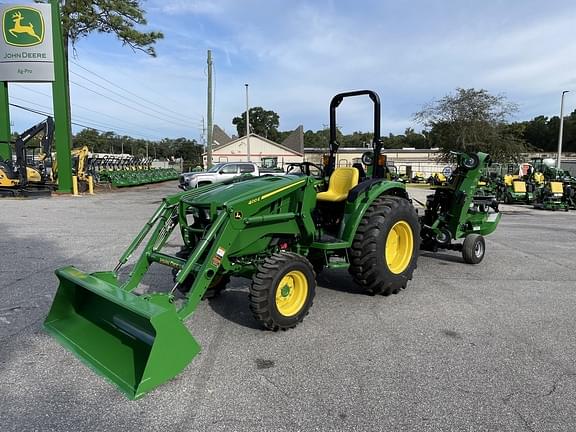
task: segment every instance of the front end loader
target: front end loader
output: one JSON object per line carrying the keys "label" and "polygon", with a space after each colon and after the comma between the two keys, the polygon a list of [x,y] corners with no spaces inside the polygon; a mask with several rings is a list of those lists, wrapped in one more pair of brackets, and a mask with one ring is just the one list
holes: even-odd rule
{"label": "front end loader", "polygon": [[[183,192],[166,198],[120,258],[115,270],[87,274],[70,266],[56,270],[60,283],[53,305],[44,323],[46,330],[90,367],[107,378],[134,400],[181,372],[201,349],[184,324],[203,298],[215,296],[223,289],[231,276],[250,278],[249,303],[254,319],[267,329],[274,331],[293,328],[307,316],[314,299],[317,273],[326,268],[346,268],[367,294],[393,294],[405,288],[415,269],[421,240],[419,219],[402,183],[385,180],[386,162],[381,154],[380,123],[380,99],[374,91],[364,90],[335,95],[330,105],[330,154],[324,166],[319,167],[307,162],[301,164],[300,175],[271,176],[240,178]],[[335,168],[335,156],[339,146],[336,137],[336,109],[345,98],[367,94],[374,103],[374,132],[369,174],[361,180],[357,168]],[[174,283],[169,290],[151,289],[143,291],[141,281],[153,263],[173,268]],[[120,270],[137,250],[141,251],[127,278],[119,278]],[[172,235],[179,235],[181,247],[174,252]],[[320,171],[318,177],[310,174]]]}

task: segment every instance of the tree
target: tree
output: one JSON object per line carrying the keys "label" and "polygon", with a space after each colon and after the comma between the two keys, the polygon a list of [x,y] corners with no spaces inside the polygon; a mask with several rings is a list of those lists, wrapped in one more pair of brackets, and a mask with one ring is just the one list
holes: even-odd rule
{"label": "tree", "polygon": [[412,148],[421,149],[428,148],[428,140],[424,134],[416,133],[413,128],[406,128],[404,135],[405,137],[405,147]]}
{"label": "tree", "polygon": [[576,109],[564,120],[563,141],[563,152],[576,152]]}
{"label": "tree", "polygon": [[69,43],[74,47],[79,40],[94,32],[113,34],[124,44],[135,50],[142,51],[151,56],[155,57],[156,53],[153,46],[156,41],[163,38],[163,34],[159,32],[141,32],[137,27],[146,25],[145,13],[142,8],[140,0],[60,0],[61,10],[65,56],[68,60],[68,49]]}
{"label": "tree", "polygon": [[373,137],[373,133],[368,133],[359,131],[355,131],[350,135],[346,135],[343,137],[343,141],[342,145],[345,147],[359,147],[366,148],[371,147]]}
{"label": "tree", "polygon": [[323,148],[327,147],[327,143],[322,136],[317,132],[311,130],[307,130],[304,134],[304,148]]}
{"label": "tree", "polygon": [[525,123],[524,137],[528,143],[539,149],[548,149],[552,147],[554,138],[550,133],[548,117],[544,116],[538,116],[530,121]]}
{"label": "tree", "polygon": [[490,94],[485,90],[466,89],[456,88],[456,94],[446,96],[439,100],[427,105],[419,112],[414,115],[416,121],[430,129],[430,140],[432,145],[440,147],[446,157],[450,151],[460,151],[471,152],[482,151],[490,154],[494,160],[517,160],[520,152],[525,152],[527,148],[524,140],[506,127],[508,118],[518,110],[517,105],[508,101],[501,95],[495,96]]}
{"label": "tree", "polygon": [[382,140],[384,148],[389,149],[401,149],[402,147],[406,147],[406,137],[403,135],[395,135],[392,133],[388,133],[390,134],[386,137],[382,137]]}
{"label": "tree", "polygon": [[[278,131],[279,121],[279,115],[273,111],[264,110],[262,107],[252,107],[249,112],[250,114],[250,132],[254,133],[274,141],[278,139],[279,135]],[[236,126],[239,136],[246,135],[246,111],[244,111],[240,117],[235,117],[232,122]]]}

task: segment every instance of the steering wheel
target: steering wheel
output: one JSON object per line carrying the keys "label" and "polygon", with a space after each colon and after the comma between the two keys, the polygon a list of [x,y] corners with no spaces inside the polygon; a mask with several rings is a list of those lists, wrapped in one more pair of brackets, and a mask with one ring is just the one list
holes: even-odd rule
{"label": "steering wheel", "polygon": [[[304,161],[306,162],[295,162],[289,163],[286,170],[286,174],[290,174],[311,176],[311,167],[315,168],[319,173],[314,177],[320,178],[324,178],[324,169],[320,166],[311,162]],[[300,172],[295,172],[298,168]]]}

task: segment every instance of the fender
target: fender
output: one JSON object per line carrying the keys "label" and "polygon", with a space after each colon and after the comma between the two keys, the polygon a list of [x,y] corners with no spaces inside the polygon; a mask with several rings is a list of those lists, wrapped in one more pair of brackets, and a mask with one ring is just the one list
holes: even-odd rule
{"label": "fender", "polygon": [[383,195],[387,195],[396,196],[408,199],[408,194],[403,183],[379,178],[362,182],[350,191],[348,199],[346,203],[344,219],[345,222],[339,236],[342,240],[346,242],[351,246],[356,231],[365,213],[371,204],[379,197]]}

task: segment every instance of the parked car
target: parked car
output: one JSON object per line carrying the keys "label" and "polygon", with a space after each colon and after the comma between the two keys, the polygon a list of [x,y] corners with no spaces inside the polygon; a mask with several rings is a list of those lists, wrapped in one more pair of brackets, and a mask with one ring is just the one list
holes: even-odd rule
{"label": "parked car", "polygon": [[263,168],[251,162],[231,162],[227,163],[219,163],[214,165],[205,172],[192,172],[182,173],[179,180],[179,188],[186,190],[210,184],[222,182],[237,176],[246,175],[258,176],[267,175],[283,175],[283,173],[272,169]]}

